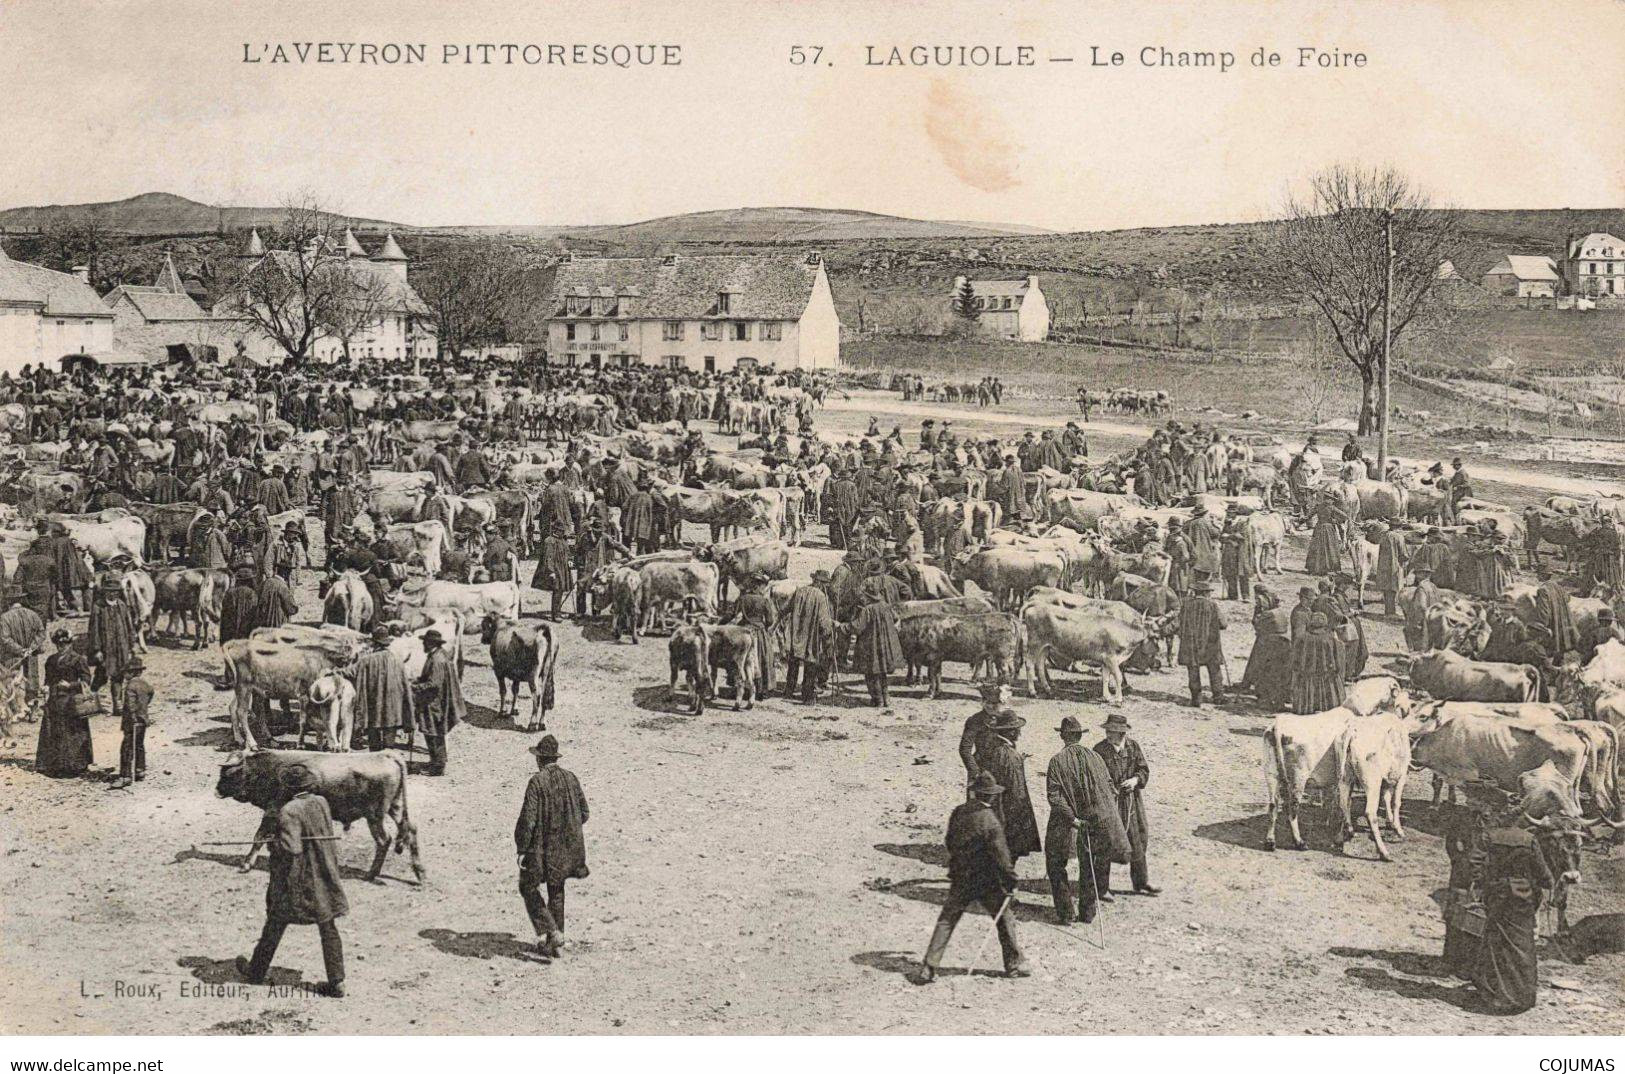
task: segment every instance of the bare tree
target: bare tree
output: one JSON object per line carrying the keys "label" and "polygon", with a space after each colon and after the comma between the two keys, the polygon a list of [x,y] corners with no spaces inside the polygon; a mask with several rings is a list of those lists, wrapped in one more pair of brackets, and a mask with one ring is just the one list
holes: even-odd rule
{"label": "bare tree", "polygon": [[[312,198],[300,195],[287,202],[284,218],[264,257],[245,267],[225,303],[281,347],[292,365],[306,362],[316,342],[336,335],[335,325],[355,325],[354,304],[366,305],[374,283],[346,266],[342,219],[322,207]],[[360,328],[347,328],[352,337]]]}
{"label": "bare tree", "polygon": [[1329,327],[1343,355],[1360,375],[1362,388],[1358,433],[1373,433],[1377,424],[1375,396],[1382,362],[1385,281],[1388,265],[1385,225],[1391,216],[1393,245],[1390,333],[1395,344],[1413,320],[1436,298],[1439,264],[1456,246],[1457,228],[1453,214],[1434,206],[1405,176],[1390,168],[1336,166],[1312,177],[1307,194],[1290,198],[1275,233],[1278,259],[1291,285],[1316,309]]}
{"label": "bare tree", "polygon": [[339,341],[346,363],[350,362],[352,342],[379,324],[388,307],[391,292],[383,280],[370,271],[343,270],[331,266],[328,271],[339,275],[332,298],[321,318],[325,335]]}
{"label": "bare tree", "polygon": [[524,265],[509,244],[495,240],[480,240],[449,244],[426,260],[415,287],[432,312],[443,351],[454,356],[466,347],[478,347],[508,340],[523,282]]}
{"label": "bare tree", "polygon": [[108,278],[109,233],[99,210],[76,216],[63,212],[54,213],[41,228],[38,258],[47,267],[66,272],[80,266],[87,266],[90,285],[99,292],[109,290],[123,280]]}

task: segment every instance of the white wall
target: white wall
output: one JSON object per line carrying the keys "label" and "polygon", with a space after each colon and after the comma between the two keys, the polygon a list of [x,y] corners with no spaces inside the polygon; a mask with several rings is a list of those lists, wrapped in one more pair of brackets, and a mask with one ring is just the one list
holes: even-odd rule
{"label": "white wall", "polygon": [[24,365],[39,365],[39,319],[36,309],[30,308],[0,307],[0,372],[9,372],[14,376],[19,373]]}
{"label": "white wall", "polygon": [[808,306],[796,328],[798,351],[797,367],[803,369],[832,369],[840,366],[840,322],[824,266],[820,264]]}

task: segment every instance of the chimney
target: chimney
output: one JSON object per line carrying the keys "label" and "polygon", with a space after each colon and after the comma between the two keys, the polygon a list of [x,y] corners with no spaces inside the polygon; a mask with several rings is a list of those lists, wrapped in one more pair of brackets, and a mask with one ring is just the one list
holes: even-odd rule
{"label": "chimney", "polygon": [[1570,231],[1567,235],[1565,246],[1565,259],[1572,259],[1575,255],[1575,243],[1576,241],[1574,232]]}
{"label": "chimney", "polygon": [[74,265],[71,270],[72,274],[82,283],[89,284],[89,265]]}
{"label": "chimney", "polygon": [[1027,286],[1030,291],[1037,291],[1039,288],[1039,279],[1037,275],[1029,275],[1027,278]]}

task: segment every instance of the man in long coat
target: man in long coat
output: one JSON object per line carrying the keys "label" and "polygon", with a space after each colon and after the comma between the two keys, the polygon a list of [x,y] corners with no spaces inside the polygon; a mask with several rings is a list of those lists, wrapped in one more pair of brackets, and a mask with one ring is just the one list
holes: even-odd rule
{"label": "man in long coat", "polygon": [[1209,581],[1199,577],[1182,603],[1180,611],[1179,663],[1186,668],[1191,707],[1200,707],[1202,699],[1201,668],[1207,668],[1210,695],[1216,704],[1224,701],[1224,659],[1221,640],[1224,623],[1219,607],[1211,597],[1212,587]]}
{"label": "man in long coat", "polygon": [[397,729],[406,728],[409,734],[414,726],[413,698],[405,669],[399,657],[390,649],[391,635],[387,629],[381,626],[374,629],[371,636],[374,649],[359,656],[351,668],[351,677],[356,689],[354,708],[354,728],[357,733],[364,733],[368,750],[379,751],[391,747]]}
{"label": "man in long coat", "polygon": [[789,698],[796,692],[799,680],[801,701],[810,703],[826,679],[834,658],[835,642],[835,619],[828,591],[830,576],[826,570],[815,570],[809,584],[799,587],[792,595],[781,624],[787,663],[785,697]]}
{"label": "man in long coat", "polygon": [[1440,589],[1433,581],[1431,568],[1417,563],[1413,556],[1411,573],[1414,577],[1414,583],[1400,594],[1399,603],[1404,615],[1403,635],[1408,652],[1417,652],[1427,647],[1427,611],[1439,597]]}
{"label": "man in long coat", "polygon": [[982,770],[992,775],[999,783],[1004,792],[998,799],[995,808],[1005,832],[1006,842],[1012,860],[1041,849],[1038,830],[1027,783],[1024,758],[1015,745],[1025,721],[1005,705],[997,713],[990,729],[989,747],[982,764]]}
{"label": "man in long coat", "polygon": [[518,889],[538,940],[538,951],[543,957],[556,958],[561,954],[564,929],[565,884],[568,879],[582,879],[590,875],[585,856],[583,827],[589,817],[588,804],[576,775],[558,765],[559,749],[555,736],[545,734],[531,750],[539,769],[529,779],[514,834],[519,871]]}
{"label": "man in long coat", "polygon": [[330,549],[341,542],[348,533],[361,509],[361,501],[349,479],[347,475],[338,478],[337,484],[327,490],[322,497],[322,518],[327,545]]}
{"label": "man in long coat", "polygon": [[[1130,864],[1133,891],[1154,897],[1161,890],[1150,883],[1147,863],[1148,827],[1142,794],[1149,780],[1149,768],[1139,743],[1128,737],[1129,721],[1120,713],[1111,713],[1104,724],[1105,737],[1092,748],[1104,762],[1116,790],[1119,812],[1131,847]],[[1105,862],[1105,874],[1100,883],[1100,892],[1109,899],[1110,862]]]}
{"label": "man in long coat", "polygon": [[73,543],[65,527],[59,522],[52,522],[48,524],[49,545],[54,566],[56,583],[64,608],[88,607],[90,598],[87,591],[91,578],[83,557]]}
{"label": "man in long coat", "polygon": [[455,661],[446,649],[444,639],[437,630],[430,629],[420,636],[426,656],[425,664],[415,686],[413,708],[415,725],[423,731],[430,759],[426,775],[443,777],[448,762],[446,738],[450,730],[466,717],[465,701]]}
{"label": "man in long coat", "polygon": [[994,804],[1004,791],[993,775],[983,772],[972,785],[972,801],[956,806],[949,817],[945,839],[948,856],[949,888],[916,980],[923,985],[934,981],[952,934],[966,910],[973,902],[980,905],[993,917],[1007,975],[1014,978],[1031,976],[1015,933],[1010,907],[1016,889],[1017,875]]}
{"label": "man in long coat", "polygon": [[[1083,728],[1075,717],[1066,716],[1057,729],[1064,747],[1050,758],[1046,771],[1046,792],[1050,810],[1046,827],[1045,846],[1046,868],[1058,921],[1064,925],[1079,919],[1086,924],[1094,920],[1099,896],[1107,896],[1110,864],[1130,862],[1132,849],[1119,812],[1117,793],[1107,767],[1098,754],[1082,745]],[[1075,892],[1068,874],[1068,862],[1076,856],[1080,862],[1080,879]]]}
{"label": "man in long coat", "polygon": [[234,574],[232,587],[222,597],[219,627],[219,639],[222,645],[229,641],[246,638],[260,625],[258,596],[253,572],[248,568],[239,568]]}
{"label": "man in long coat", "polygon": [[864,583],[860,597],[862,604],[848,625],[854,637],[853,668],[864,675],[872,706],[889,707],[888,677],[901,663],[901,647],[894,610],[879,585],[872,580]]}
{"label": "man in long coat", "polygon": [[857,487],[848,469],[842,468],[830,481],[825,495],[828,507],[831,548],[844,549],[849,548],[860,507],[860,499]]}
{"label": "man in long coat", "polygon": [[1549,639],[1548,651],[1553,663],[1561,666],[1563,653],[1578,647],[1579,637],[1572,615],[1567,592],[1554,579],[1548,578],[1537,589],[1534,600],[1535,617],[1538,624],[1546,629]]}
{"label": "man in long coat", "polygon": [[312,924],[317,927],[321,942],[326,980],[324,991],[329,996],[342,998],[345,973],[342,942],[335,922],[349,910],[342,885],[330,810],[326,799],[316,794],[317,778],[307,766],[298,763],[283,770],[281,780],[289,799],[263,821],[260,836],[269,836],[270,864],[266,903],[266,920],[251,960],[240,957],[235,961],[239,974],[250,984],[264,983],[287,925]]}
{"label": "man in long coat", "polygon": [[656,551],[657,530],[654,515],[654,501],[650,491],[650,480],[645,477],[639,479],[635,488],[626,498],[621,507],[620,528],[623,541],[632,546],[640,556]]}
{"label": "man in long coat", "polygon": [[1389,522],[1378,544],[1378,554],[1374,580],[1378,589],[1383,595],[1384,615],[1395,616],[1398,591],[1404,587],[1406,567],[1409,557],[1404,534],[1395,523]]}
{"label": "man in long coat", "polygon": [[104,682],[109,686],[112,715],[123,716],[124,672],[133,658],[135,636],[134,611],[117,578],[111,574],[103,575],[96,598],[91,606],[87,634],[87,652],[96,667],[96,676],[91,687],[96,690]]}

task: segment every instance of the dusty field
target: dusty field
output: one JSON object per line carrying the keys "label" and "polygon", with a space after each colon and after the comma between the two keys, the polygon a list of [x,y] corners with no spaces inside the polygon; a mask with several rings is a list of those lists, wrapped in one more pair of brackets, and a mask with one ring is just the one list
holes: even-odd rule
{"label": "dusty field", "polygon": [[[966,917],[935,987],[912,987],[903,976],[922,952],[945,889],[941,829],[964,784],[954,745],[976,698],[959,667],[939,704],[899,687],[891,712],[863,707],[856,683],[833,705],[769,701],[746,713],[715,707],[698,719],[676,713],[667,692],[664,639],[614,646],[594,627],[564,626],[555,731],[593,806],[587,835],[592,877],[569,886],[567,956],[549,965],[536,959],[514,882],[511,827],[531,765],[530,736],[495,718],[496,691],[483,650],[471,639],[465,684],[472,719],[451,736],[452,768],[446,779],[413,778],[409,796],[430,877],[420,889],[393,855],[379,885],[361,881],[372,843],[359,827],[342,844],[352,911],[342,922],[352,996],[342,1001],[237,984],[231,958],[248,952],[262,920],[265,868],[243,876],[228,855],[192,849],[205,840],[249,838],[257,813],[213,794],[228,696],[212,688],[219,656],[163,647],[151,659],[158,725],[148,735],[150,778],[131,792],[109,792],[104,782],[55,782],[32,774],[33,732],[0,765],[0,1030],[48,1033],[950,1033],[1625,1033],[1621,956],[1570,965],[1547,954],[1540,1005],[1527,1015],[1501,1020],[1464,1012],[1454,982],[1437,974],[1442,924],[1431,896],[1448,874],[1437,821],[1413,782],[1396,863],[1380,864],[1363,836],[1342,856],[1317,826],[1309,852],[1263,852],[1261,732],[1269,716],[1246,705],[1185,709],[1180,671],[1134,678],[1125,710],[1153,768],[1148,794],[1157,900],[1123,895],[1103,912],[1104,948],[1093,930],[1053,927],[1041,855],[1021,860],[1020,937],[1037,971],[1029,981],[1001,980],[985,917]],[[1066,677],[1066,700],[1015,700],[1028,725],[1029,778],[1042,825],[1044,763],[1060,743],[1051,729],[1070,712],[1094,731],[1105,716],[1093,678]],[[1625,867],[1590,855],[1573,915],[1625,912]],[[314,929],[291,929],[276,960],[275,983],[317,982],[322,974]],[[1229,667],[1238,678],[1251,641],[1244,606],[1226,603]],[[820,529],[791,559],[794,578],[834,561]],[[96,758],[104,770],[116,756],[117,728],[104,716],[95,720]],[[1396,655],[1397,627],[1373,621],[1374,669]],[[864,418],[857,409],[827,414],[823,425],[852,429]],[[1269,584],[1288,594],[1301,580],[1291,572]],[[316,605],[309,584],[300,594],[307,619]],[[1301,540],[1286,561],[1302,564]]]}

